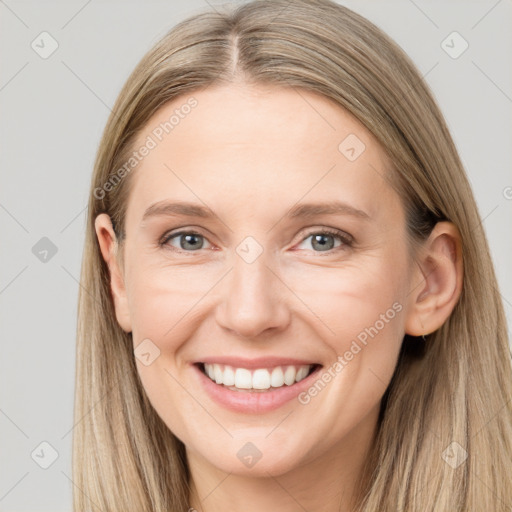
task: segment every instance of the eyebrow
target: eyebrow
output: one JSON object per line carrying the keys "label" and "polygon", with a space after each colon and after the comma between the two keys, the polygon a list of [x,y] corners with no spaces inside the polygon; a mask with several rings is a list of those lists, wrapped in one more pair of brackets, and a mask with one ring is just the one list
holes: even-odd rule
{"label": "eyebrow", "polygon": [[[364,211],[356,208],[346,203],[339,201],[332,201],[325,203],[311,203],[299,204],[293,207],[286,213],[284,217],[295,218],[308,218],[321,215],[349,215],[366,220],[370,220],[370,215]],[[185,216],[206,218],[217,217],[211,209],[194,203],[184,202],[178,202],[160,201],[148,207],[144,213],[142,220],[143,222],[151,217],[162,216]]]}
{"label": "eyebrow", "polygon": [[306,218],[319,215],[351,215],[366,220],[370,220],[370,215],[364,211],[356,208],[346,203],[339,201],[333,201],[325,203],[309,203],[296,205],[285,215],[292,218]]}
{"label": "eyebrow", "polygon": [[142,220],[143,222],[151,217],[160,216],[171,216],[175,215],[190,216],[206,218],[215,216],[211,210],[211,209],[193,203],[183,202],[178,202],[160,201],[148,207],[144,213]]}

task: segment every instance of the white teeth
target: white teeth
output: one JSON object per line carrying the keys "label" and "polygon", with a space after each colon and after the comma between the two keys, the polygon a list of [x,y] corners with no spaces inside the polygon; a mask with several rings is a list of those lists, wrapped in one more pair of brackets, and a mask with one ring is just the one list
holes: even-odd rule
{"label": "white teeth", "polygon": [[243,368],[234,368],[228,365],[210,364],[204,364],[205,372],[212,381],[229,387],[234,386],[239,389],[250,389],[263,390],[282,387],[286,384],[288,386],[300,381],[307,377],[311,369],[312,365],[290,366],[283,367],[279,366],[271,369],[257,369],[253,371]]}
{"label": "white teeth", "polygon": [[274,387],[282,387],[284,384],[284,378],[283,371],[281,367],[277,367],[273,369],[271,376],[271,386]]}
{"label": "white teeth", "polygon": [[217,384],[222,384],[223,382],[223,373],[219,365],[218,364],[214,364],[214,379]]}
{"label": "white teeth", "polygon": [[234,386],[235,384],[235,373],[232,367],[228,366],[225,366],[223,376],[223,384],[226,386]]}
{"label": "white teeth", "polygon": [[292,366],[288,366],[285,371],[284,376],[284,383],[287,385],[291,385],[295,382],[296,372],[295,368]]}
{"label": "white teeth", "polygon": [[305,368],[307,367],[302,367],[297,371],[295,380],[298,382],[306,377],[308,373],[308,370]]}
{"label": "white teeth", "polygon": [[264,369],[257,369],[252,376],[252,387],[255,389],[266,389],[270,388],[270,375],[268,371]]}
{"label": "white teeth", "polygon": [[251,373],[248,369],[237,368],[235,372],[235,387],[242,389],[252,389],[252,380]]}

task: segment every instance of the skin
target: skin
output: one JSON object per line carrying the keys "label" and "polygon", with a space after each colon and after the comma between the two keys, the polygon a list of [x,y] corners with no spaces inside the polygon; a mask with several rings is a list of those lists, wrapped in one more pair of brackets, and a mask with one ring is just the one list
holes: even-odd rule
{"label": "skin", "polygon": [[[148,367],[137,360],[137,369],[148,397],[160,417],[186,446],[193,486],[190,507],[210,512],[230,510],[330,511],[351,509],[355,485],[375,432],[380,402],[393,373],[404,334],[419,336],[440,328],[455,307],[462,285],[460,238],[455,227],[446,221],[437,225],[415,260],[411,259],[401,198],[383,177],[392,169],[382,148],[362,124],[335,103],[314,93],[279,87],[251,86],[237,82],[194,92],[198,105],[145,157],[135,170],[128,204],[122,253],[106,213],[96,218],[96,231],[103,257],[109,266],[117,320],[125,332],[132,332],[134,348],[149,337],[161,353]],[[269,355],[294,357],[319,362],[328,369],[366,327],[371,326],[397,302],[402,308],[306,406],[294,400],[269,413],[253,415],[229,411],[212,401],[200,388],[191,363],[207,356],[234,354],[249,358]],[[147,207],[163,200],[188,201],[211,208],[213,217],[160,216],[141,221]],[[298,203],[323,203],[338,199],[368,214],[368,220],[347,214],[324,214],[306,218],[287,218],[286,213]],[[140,145],[159,123],[168,119],[188,98],[178,98],[158,110],[139,136]],[[167,231],[198,230],[200,250],[181,248],[179,235],[160,247],[157,242]],[[327,234],[327,242],[336,246],[325,252],[312,239],[325,228],[335,228],[354,237],[352,246]],[[355,134],[367,147],[355,161],[350,161],[337,147],[350,134]],[[254,238],[264,251],[253,263],[247,263],[235,250],[248,235]],[[250,440],[263,455],[251,469],[245,466],[235,454]]]}

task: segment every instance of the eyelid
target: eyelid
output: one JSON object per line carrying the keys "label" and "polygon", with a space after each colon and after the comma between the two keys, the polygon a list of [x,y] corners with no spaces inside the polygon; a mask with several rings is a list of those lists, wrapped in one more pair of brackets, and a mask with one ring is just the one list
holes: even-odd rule
{"label": "eyelid", "polygon": [[[158,242],[159,246],[165,247],[169,241],[173,238],[178,237],[181,235],[187,235],[191,234],[199,236],[205,239],[210,245],[214,245],[209,240],[207,236],[195,229],[180,228],[178,231],[174,232],[172,230],[167,232],[160,238]],[[186,251],[170,246],[174,250],[180,252],[192,253],[197,251]]]}
{"label": "eyelid", "polygon": [[300,238],[299,244],[303,242],[311,236],[317,234],[329,235],[337,238],[341,240],[341,246],[336,247],[332,249],[325,251],[312,251],[319,254],[323,253],[327,254],[331,254],[337,250],[341,249],[345,246],[346,247],[352,247],[355,241],[353,237],[348,233],[344,231],[337,228],[323,227],[313,228]]}
{"label": "eyelid", "polygon": [[[319,234],[324,234],[340,238],[342,245],[326,251],[312,251],[320,254],[324,252],[329,255],[343,247],[351,247],[354,243],[354,238],[348,233],[342,230],[325,226],[320,227],[307,228],[303,228],[308,230],[294,246],[303,242],[312,235]],[[162,247],[167,246],[167,242],[173,238],[182,235],[193,234],[202,237],[211,245],[213,245],[205,235],[196,229],[192,228],[178,228],[178,231],[174,232],[173,230],[166,232],[159,240],[158,244]],[[194,251],[187,251],[171,246],[171,250],[179,252],[189,253],[200,252],[200,250]]]}

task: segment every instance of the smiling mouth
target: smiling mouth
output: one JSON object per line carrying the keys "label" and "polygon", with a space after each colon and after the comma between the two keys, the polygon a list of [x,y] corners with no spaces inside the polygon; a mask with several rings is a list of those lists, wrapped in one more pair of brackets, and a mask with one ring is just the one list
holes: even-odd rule
{"label": "smiling mouth", "polygon": [[250,369],[234,367],[229,365],[217,364],[197,363],[198,368],[213,382],[226,388],[234,391],[257,392],[267,392],[278,389],[292,386],[308,377],[313,373],[319,370],[323,366],[319,364],[297,365],[286,365],[269,368]]}

